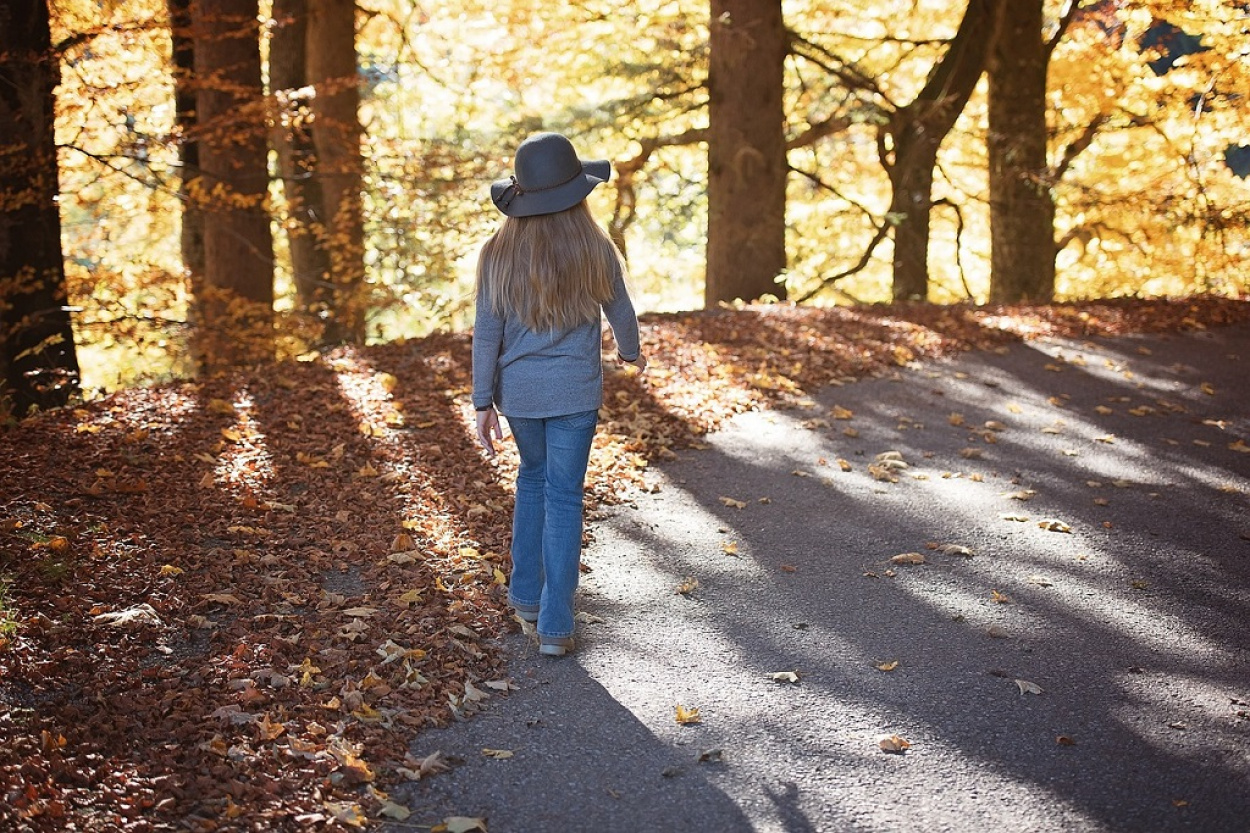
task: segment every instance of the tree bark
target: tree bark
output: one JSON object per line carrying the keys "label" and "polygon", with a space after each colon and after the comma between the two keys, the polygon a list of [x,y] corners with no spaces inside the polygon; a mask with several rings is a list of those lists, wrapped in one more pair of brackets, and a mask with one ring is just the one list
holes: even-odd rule
{"label": "tree bark", "polygon": [[191,13],[191,0],[168,0],[167,6],[170,14],[176,121],[180,141],[178,145],[181,165],[180,194],[182,209],[180,245],[184,271],[191,287],[202,285],[205,267],[203,213],[188,185],[199,175],[199,148],[195,138],[196,118],[196,101],[193,27]]}
{"label": "tree bark", "polygon": [[324,213],[322,193],[315,171],[315,151],[311,133],[312,111],[311,96],[305,91],[308,83],[307,62],[308,0],[274,0],[273,15],[275,22],[269,52],[269,79],[279,107],[273,138],[287,211],[282,223],[286,231],[299,312],[310,314],[320,321],[327,308],[330,269],[329,254],[318,241],[325,239],[327,229],[321,218]]}
{"label": "tree bark", "polygon": [[259,42],[258,6],[256,0],[195,0],[192,7],[195,39],[195,58],[200,174],[189,184],[192,195],[204,212],[204,276],[195,298],[198,309],[197,356],[203,368],[250,363],[270,358],[273,348],[273,251],[266,197],[268,183],[267,146]]}
{"label": "tree bark", "polygon": [[988,136],[989,188],[992,234],[990,300],[998,303],[1047,302],[1053,299],[1055,278],[1054,207],[1047,156],[1046,89],[1049,51],[1043,37],[1043,0],[1012,3],[1011,14],[1004,16],[989,64]]}
{"label": "tree bark", "polygon": [[317,173],[322,198],[325,235],[321,242],[329,258],[329,287],[319,282],[316,294],[317,302],[324,305],[326,329],[323,340],[332,343],[342,341],[361,342],[364,338],[364,254],[361,185],[362,176],[361,131],[358,112],[360,98],[355,46],[355,0],[308,0],[307,79],[315,88],[312,131]]}
{"label": "tree bark", "polygon": [[926,301],[928,296],[928,274],[927,261],[930,215],[933,204],[931,190],[938,149],[960,115],[984,70],[988,52],[1004,0],[970,0],[959,28],[947,51],[931,73],[924,87],[914,101],[896,111],[886,126],[880,144],[881,157],[892,184],[890,220],[894,227],[893,296],[895,300]]}
{"label": "tree bark", "polygon": [[786,267],[786,182],[788,171],[783,100],[784,66],[787,44],[780,0],[711,0],[710,36],[708,162],[708,230],[705,305],[738,299],[749,301],[768,295],[785,298],[786,286],[776,280]]}
{"label": "tree bark", "polygon": [[54,90],[59,82],[59,63],[51,48],[48,9],[45,0],[12,0],[0,6],[0,290],[0,367],[4,381],[0,401],[9,398],[14,414],[25,414],[31,407],[44,408],[64,405],[79,386],[79,370],[70,315],[66,302],[66,286],[60,236],[58,167],[55,140]]}

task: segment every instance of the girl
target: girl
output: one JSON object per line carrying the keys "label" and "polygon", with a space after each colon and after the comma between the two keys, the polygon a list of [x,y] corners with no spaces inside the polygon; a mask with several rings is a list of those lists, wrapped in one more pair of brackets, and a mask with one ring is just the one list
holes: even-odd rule
{"label": "girl", "polygon": [[475,329],[473,339],[473,396],[479,439],[488,456],[495,456],[493,437],[502,439],[499,412],[507,418],[520,456],[512,534],[509,602],[522,619],[537,623],[541,653],[560,657],[573,648],[573,598],[578,582],[583,519],[583,483],[602,397],[600,309],[606,315],[615,339],[620,360],[645,370],[636,315],[624,282],[624,266],[618,250],[592,216],[584,200],[593,189],[611,176],[607,160],[582,161],[566,136],[542,132],[525,140],[516,151],[514,175],[491,185],[492,202],[505,216],[503,224],[483,247],[477,265]]}

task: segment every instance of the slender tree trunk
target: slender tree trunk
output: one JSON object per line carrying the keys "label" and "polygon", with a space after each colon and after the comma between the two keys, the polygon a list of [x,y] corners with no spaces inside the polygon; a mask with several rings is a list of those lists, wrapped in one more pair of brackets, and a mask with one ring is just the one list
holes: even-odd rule
{"label": "slender tree trunk", "polygon": [[188,186],[199,174],[199,148],[195,138],[196,120],[196,101],[193,27],[191,13],[191,0],[167,0],[171,23],[172,53],[174,72],[176,122],[180,139],[179,148],[182,175],[180,181],[180,195],[182,206],[180,241],[184,271],[193,291],[202,286],[205,268],[203,212]]}
{"label": "slender tree trunk", "polygon": [[329,291],[317,293],[327,310],[325,341],[362,341],[364,337],[364,253],[361,192],[362,167],[360,126],[358,112],[360,98],[355,46],[355,0],[309,0],[307,42],[307,79],[314,86],[312,138],[315,147],[317,174],[323,200],[325,234],[322,243],[329,256]]}
{"label": "slender tree trunk", "polygon": [[895,239],[893,296],[897,300],[926,301],[928,294],[927,257],[933,173],[939,147],[954,125],[972,93],[985,67],[987,56],[1005,0],[970,0],[958,30],[942,59],[935,67],[917,98],[894,114],[881,141],[881,155],[892,184],[891,218]]}
{"label": "slender tree trunk", "polygon": [[330,264],[328,254],[318,240],[325,239],[326,227],[321,218],[324,209],[320,185],[315,173],[315,153],[311,133],[312,114],[310,96],[304,92],[308,79],[306,66],[308,18],[308,0],[274,0],[273,17],[275,21],[269,52],[269,75],[271,88],[279,104],[273,138],[287,211],[282,223],[286,231],[299,312],[312,314],[319,322],[328,312]]}
{"label": "slender tree trunk", "polygon": [[1055,277],[1054,208],[1047,160],[1046,83],[1049,52],[1043,39],[1043,0],[1016,0],[1002,22],[989,65],[988,152],[992,241],[990,301],[1003,303],[1046,302],[1053,298]]}
{"label": "slender tree trunk", "polygon": [[204,211],[204,282],[197,299],[199,319],[197,356],[205,368],[261,361],[273,354],[273,253],[266,197],[268,182],[267,150],[256,0],[197,0],[193,4],[200,174],[189,186]]}
{"label": "slender tree trunk", "polygon": [[712,0],[710,35],[708,163],[708,231],[705,305],[737,299],[754,300],[767,295],[785,298],[785,285],[776,281],[786,268],[786,182],[788,171],[784,128],[783,85],[787,43],[780,0]]}
{"label": "slender tree trunk", "polygon": [[932,185],[938,145],[923,136],[896,141],[896,157],[906,157],[906,164],[893,166],[889,170],[892,189],[890,216],[894,224],[893,297],[896,301],[926,301],[928,296],[928,278],[927,255],[930,237],[930,218],[932,207]]}
{"label": "slender tree trunk", "polygon": [[22,415],[32,406],[42,408],[63,405],[78,387],[79,370],[68,307],[60,235],[58,168],[54,132],[54,91],[59,81],[59,64],[51,48],[48,10],[45,0],[12,0],[0,6],[0,370],[4,379],[0,400],[10,399],[14,412]]}

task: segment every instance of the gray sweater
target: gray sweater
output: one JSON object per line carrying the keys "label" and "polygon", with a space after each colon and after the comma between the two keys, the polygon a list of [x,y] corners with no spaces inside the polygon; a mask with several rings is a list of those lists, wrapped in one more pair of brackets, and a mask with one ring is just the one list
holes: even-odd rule
{"label": "gray sweater", "polygon": [[[598,409],[602,403],[601,322],[597,319],[566,331],[533,332],[513,317],[502,318],[492,313],[488,299],[478,293],[472,354],[473,376],[472,402],[477,410],[493,405],[505,416],[524,418],[546,418]],[[614,297],[602,306],[622,358],[633,360],[641,354],[637,316],[620,273],[614,278]]]}

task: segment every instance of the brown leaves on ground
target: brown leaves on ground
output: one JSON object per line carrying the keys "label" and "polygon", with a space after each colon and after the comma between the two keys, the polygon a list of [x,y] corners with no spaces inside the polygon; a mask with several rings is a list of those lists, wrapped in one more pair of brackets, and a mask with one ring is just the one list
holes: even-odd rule
{"label": "brown leaves on ground", "polygon": [[[439,335],[417,341],[335,353],[196,383],[121,392],[88,405],[39,415],[0,437],[0,748],[0,826],[35,830],[230,826],[253,829],[352,828],[377,815],[403,816],[383,791],[392,782],[433,775],[449,764],[436,756],[415,760],[406,750],[417,730],[471,714],[498,686],[502,672],[495,635],[515,626],[506,608],[507,543],[516,452],[508,441],[496,461],[484,460],[473,439],[468,335]],[[1084,336],[1199,327],[1250,319],[1250,303],[1206,298],[1175,302],[1130,301],[1047,307],[891,307],[817,310],[781,305],[647,317],[642,330],[652,369],[642,376],[607,365],[604,409],[587,479],[592,507],[648,485],[647,461],[668,458],[743,409],[800,403],[824,385],[896,369],[901,354],[918,361],[1038,334]],[[900,468],[889,459],[875,462],[891,478]]]}

